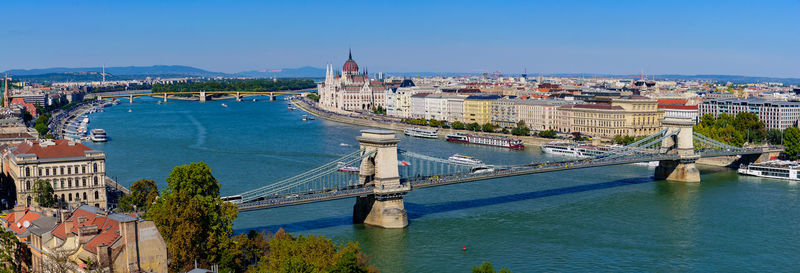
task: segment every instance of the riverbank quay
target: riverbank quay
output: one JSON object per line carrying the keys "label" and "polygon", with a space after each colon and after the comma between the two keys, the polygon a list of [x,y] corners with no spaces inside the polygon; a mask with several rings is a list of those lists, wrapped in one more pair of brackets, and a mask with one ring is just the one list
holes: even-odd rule
{"label": "riverbank quay", "polygon": [[[290,100],[292,104],[306,112],[324,119],[337,122],[354,125],[393,130],[398,131],[402,131],[408,128],[420,127],[427,128],[434,128],[429,126],[422,126],[404,123],[400,119],[383,116],[373,116],[357,115],[353,114],[349,115],[344,115],[324,110],[315,106],[313,101],[305,97],[301,98],[294,98]],[[539,146],[558,140],[533,136],[509,136],[521,140],[527,146]],[[447,134],[454,134],[458,132],[469,133],[476,133],[468,130],[464,130],[436,128],[440,139],[445,139]],[[480,132],[480,134],[500,136],[504,136],[509,137],[507,134],[497,133]]]}
{"label": "riverbank quay", "polygon": [[59,139],[63,138],[63,133],[68,123],[73,120],[85,114],[95,107],[104,107],[103,105],[110,102],[105,101],[89,100],[84,100],[67,109],[54,111],[48,121],[48,127],[54,138]]}

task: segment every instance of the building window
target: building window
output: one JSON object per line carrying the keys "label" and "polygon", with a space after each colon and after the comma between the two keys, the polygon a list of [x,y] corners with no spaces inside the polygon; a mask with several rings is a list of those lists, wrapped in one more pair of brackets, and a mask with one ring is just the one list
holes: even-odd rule
{"label": "building window", "polygon": [[67,182],[68,187],[70,187],[71,189],[72,185],[72,178],[68,178],[68,184]]}
{"label": "building window", "polygon": [[87,199],[87,195],[85,191],[83,194],[83,200],[86,201]]}
{"label": "building window", "polygon": [[26,181],[26,189],[29,190],[31,189],[30,181]]}
{"label": "building window", "polygon": [[95,200],[98,200],[99,198],[99,192],[97,191],[94,192]]}
{"label": "building window", "polygon": [[62,202],[65,201],[65,197],[64,194],[61,194],[61,198],[60,199]]}
{"label": "building window", "polygon": [[97,186],[98,184],[98,177],[94,177],[94,186]]}
{"label": "building window", "polygon": [[72,166],[67,166],[67,174],[71,174],[72,172]]}
{"label": "building window", "polygon": [[62,165],[60,168],[60,174],[63,175],[64,175],[65,171],[64,173],[64,168]]}
{"label": "building window", "polygon": [[82,180],[82,186],[85,187],[87,186],[87,179],[84,177]]}
{"label": "building window", "polygon": [[26,178],[28,176],[30,176],[30,169],[31,168],[27,167],[25,169],[25,174]]}
{"label": "building window", "polygon": [[98,167],[97,163],[94,163],[93,166],[93,172],[96,172],[94,173],[98,172]]}
{"label": "building window", "polygon": [[70,194],[68,194],[68,197],[69,201],[72,201],[73,199],[72,195]]}
{"label": "building window", "polygon": [[46,168],[45,171],[45,175],[48,176],[50,175],[50,168]]}
{"label": "building window", "polygon": [[42,176],[42,168],[38,168],[38,176]]}
{"label": "building window", "polygon": [[86,173],[86,166],[84,165],[85,166],[81,166],[81,173]]}
{"label": "building window", "polygon": [[63,188],[64,188],[64,179],[61,179],[60,182],[60,187]]}

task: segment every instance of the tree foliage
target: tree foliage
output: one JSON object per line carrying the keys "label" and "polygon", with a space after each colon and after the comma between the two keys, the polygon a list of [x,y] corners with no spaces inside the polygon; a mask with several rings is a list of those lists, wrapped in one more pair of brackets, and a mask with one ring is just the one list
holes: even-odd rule
{"label": "tree foliage", "polygon": [[195,260],[200,264],[205,266],[220,263],[225,250],[231,245],[232,225],[238,213],[236,205],[221,200],[219,196],[220,185],[211,174],[211,169],[203,162],[174,167],[167,179],[168,187],[162,192],[162,196],[149,209],[146,214],[147,218],[153,220],[167,243],[167,249],[171,257],[170,267],[172,271],[184,271],[191,268]]}
{"label": "tree foliage", "polygon": [[785,152],[788,157],[793,160],[800,158],[800,129],[797,127],[790,127],[784,130],[783,137],[783,141],[785,148]]}
{"label": "tree foliage", "polygon": [[131,195],[124,196],[120,199],[118,207],[120,210],[125,212],[138,210],[147,211],[148,207],[154,203],[159,196],[158,187],[155,182],[156,181],[145,179],[134,182],[131,188]]}
{"label": "tree foliage", "polygon": [[512,271],[508,269],[504,268],[502,268],[499,272],[494,270],[494,269],[491,263],[487,261],[484,262],[484,263],[479,266],[475,266],[472,268],[472,272],[475,273],[512,273]]}
{"label": "tree foliage", "polygon": [[51,207],[55,204],[54,191],[53,187],[49,182],[42,180],[37,180],[34,184],[33,188],[34,194],[34,201],[38,203],[41,207]]}
{"label": "tree foliage", "polygon": [[781,130],[777,129],[770,129],[766,131],[766,138],[768,143],[777,145],[782,143],[782,138],[783,138],[782,134],[783,132]]}
{"label": "tree foliage", "polygon": [[497,129],[496,128],[493,124],[492,125],[489,121],[481,126],[481,130],[484,132],[493,132]]}
{"label": "tree foliage", "polygon": [[462,130],[460,129],[465,129],[465,124],[459,121],[454,121],[451,126],[452,126],[453,129],[457,129]]}
{"label": "tree foliage", "polygon": [[40,136],[46,136],[49,131],[49,129],[47,125],[50,117],[51,117],[50,114],[41,114],[36,120],[34,126],[35,130],[36,129]]}
{"label": "tree foliage", "polygon": [[554,138],[557,136],[557,132],[551,129],[549,130],[547,130],[539,132],[538,135],[539,137],[548,138]]}
{"label": "tree foliage", "polygon": [[516,127],[511,130],[511,134],[513,135],[526,136],[530,134],[530,129],[525,123],[522,119],[516,125]]}
{"label": "tree foliage", "polygon": [[269,253],[262,258],[253,272],[263,273],[272,272],[377,272],[376,268],[368,266],[368,261],[357,243],[337,244],[324,237],[315,235],[294,237],[280,229],[269,242]]}
{"label": "tree foliage", "polygon": [[766,139],[766,131],[764,123],[758,119],[757,114],[743,112],[735,116],[724,113],[720,114],[715,118],[710,114],[703,115],[699,123],[693,127],[694,131],[713,139],[721,142],[736,146],[740,146],[747,142],[760,142]]}
{"label": "tree foliage", "polygon": [[227,79],[223,80],[216,80],[196,82],[188,82],[168,84],[154,84],[151,91],[155,93],[166,92],[188,92],[211,91],[268,91],[291,90],[298,90],[312,88],[316,87],[316,83],[310,79],[278,79],[274,80],[262,79]]}
{"label": "tree foliage", "polygon": [[468,130],[473,131],[479,131],[481,130],[481,126],[476,122],[474,122],[472,123],[466,124],[465,128]]}
{"label": "tree foliage", "polygon": [[17,238],[12,231],[8,230],[0,230],[0,273],[7,273],[16,272],[17,268],[14,257],[15,255],[15,248],[19,242]]}

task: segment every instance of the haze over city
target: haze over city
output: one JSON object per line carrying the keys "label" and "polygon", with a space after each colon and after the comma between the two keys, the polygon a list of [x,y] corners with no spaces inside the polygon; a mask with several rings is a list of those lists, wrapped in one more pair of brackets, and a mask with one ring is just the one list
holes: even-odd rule
{"label": "haze over city", "polygon": [[276,1],[260,2],[238,1],[138,1],[134,3],[110,1],[45,1],[33,3],[21,1],[4,3],[4,13],[0,20],[0,30],[6,42],[0,52],[0,70],[63,67],[178,65],[188,65],[212,71],[228,72],[308,66],[321,67],[326,63],[340,64],[349,47],[360,62],[368,64],[371,72],[451,72],[474,73],[484,72],[521,73],[525,68],[530,73],[638,74],[643,70],[648,74],[720,74],[777,77],[800,77],[798,45],[800,41],[800,1],[772,1],[768,3],[749,1],[670,1],[666,2],[632,1],[447,1],[388,1],[382,2],[360,1]]}

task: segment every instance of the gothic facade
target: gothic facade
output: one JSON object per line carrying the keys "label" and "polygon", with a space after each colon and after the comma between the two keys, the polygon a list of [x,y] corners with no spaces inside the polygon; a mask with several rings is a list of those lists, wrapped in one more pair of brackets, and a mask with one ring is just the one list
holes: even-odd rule
{"label": "gothic facade", "polygon": [[380,107],[385,108],[385,91],[386,87],[383,82],[375,80],[371,80],[366,72],[361,73],[357,64],[352,58],[351,52],[348,59],[343,66],[341,72],[336,72],[332,65],[327,65],[325,81],[318,84],[318,92],[320,97],[319,106],[324,109],[336,112],[344,112],[348,111],[359,112],[369,112],[375,107]]}

